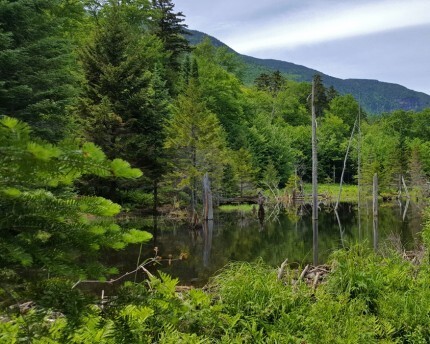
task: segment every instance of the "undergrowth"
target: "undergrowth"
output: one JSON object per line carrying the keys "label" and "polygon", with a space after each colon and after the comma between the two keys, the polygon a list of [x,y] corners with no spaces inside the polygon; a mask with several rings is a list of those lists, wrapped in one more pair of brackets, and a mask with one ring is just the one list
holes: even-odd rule
{"label": "undergrowth", "polygon": [[[295,272],[287,268],[279,281],[277,271],[260,260],[254,263],[230,263],[203,289],[196,289],[180,293],[174,291],[178,281],[162,273],[145,283],[138,284],[126,283],[115,297],[102,306],[89,302],[84,308],[82,295],[70,292],[69,303],[53,302],[49,305],[47,298],[39,297],[45,301],[24,314],[4,312],[0,324],[0,343],[204,343],[430,343],[430,268],[427,250],[422,262],[417,264],[404,260],[396,251],[381,256],[363,246],[354,246],[333,253],[330,261],[331,271],[326,280],[315,289],[298,280]],[[422,237],[427,248],[430,243],[430,227],[428,223]],[[70,313],[76,318],[76,314],[70,310],[74,303],[80,308],[78,320],[71,318]]]}

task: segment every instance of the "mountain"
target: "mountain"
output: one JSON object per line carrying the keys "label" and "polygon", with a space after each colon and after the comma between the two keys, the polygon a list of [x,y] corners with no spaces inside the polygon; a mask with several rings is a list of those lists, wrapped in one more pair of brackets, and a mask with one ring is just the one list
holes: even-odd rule
{"label": "mountain", "polygon": [[207,36],[215,47],[225,47],[231,52],[239,56],[245,64],[245,76],[243,81],[248,85],[252,84],[256,77],[262,73],[272,72],[278,70],[284,74],[287,78],[301,82],[311,82],[313,75],[320,74],[326,87],[333,86],[340,94],[352,94],[356,99],[360,101],[364,109],[370,114],[378,114],[400,109],[405,110],[412,110],[419,111],[430,106],[430,96],[424,93],[411,90],[398,84],[383,82],[377,80],[361,79],[342,79],[333,77],[320,72],[316,70],[292,63],[273,59],[262,59],[240,54],[236,52],[218,39],[201,32],[190,29],[188,37],[190,44],[195,45],[199,43]]}

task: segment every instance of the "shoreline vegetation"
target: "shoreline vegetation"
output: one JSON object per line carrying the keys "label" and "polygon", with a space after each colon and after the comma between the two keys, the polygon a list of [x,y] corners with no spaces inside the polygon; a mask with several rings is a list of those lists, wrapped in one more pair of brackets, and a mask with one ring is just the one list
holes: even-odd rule
{"label": "shoreline vegetation", "polygon": [[[338,184],[319,184],[318,187],[319,199],[324,202],[330,202],[335,203],[338,196],[340,185]],[[229,204],[221,204],[218,208],[223,211],[243,211],[248,212],[253,210],[253,204],[248,201],[253,197],[245,197],[243,203],[240,202],[239,196],[235,201],[235,203]],[[353,184],[343,184],[341,193],[340,202],[358,203],[358,186]],[[312,184],[306,182],[303,187],[303,197],[297,197],[297,203],[309,203],[312,195]],[[288,204],[292,202],[294,191],[283,190],[279,190],[277,197],[281,202],[285,200],[285,203]],[[390,200],[398,198],[398,194],[393,190],[378,197],[382,200]],[[362,192],[361,201],[367,201],[372,199],[371,193]],[[273,194],[269,193],[266,193],[268,202],[273,204]]]}
{"label": "shoreline vegetation", "polygon": [[[178,281],[161,272],[157,278],[149,274],[147,283],[125,283],[114,297],[106,297],[101,300],[89,302],[78,289],[67,289],[65,285],[55,307],[44,308],[41,302],[11,306],[8,314],[3,315],[0,322],[0,343],[15,343],[26,338],[34,343],[121,343],[126,341],[133,343],[426,343],[430,337],[430,320],[429,315],[430,293],[428,286],[430,282],[430,266],[429,259],[430,227],[428,223],[423,234],[425,246],[414,255],[388,247],[377,254],[363,246],[357,245],[334,252],[327,265],[292,268],[285,262],[278,268],[268,267],[261,259],[253,263],[240,262],[230,263],[203,288],[192,289],[178,285]],[[51,281],[49,288],[41,292],[42,302],[53,286]]]}

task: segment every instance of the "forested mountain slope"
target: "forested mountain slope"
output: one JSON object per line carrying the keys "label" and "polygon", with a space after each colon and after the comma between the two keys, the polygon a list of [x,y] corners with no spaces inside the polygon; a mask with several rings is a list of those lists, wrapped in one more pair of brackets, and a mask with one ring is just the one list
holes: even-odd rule
{"label": "forested mountain slope", "polygon": [[314,74],[320,74],[326,87],[332,86],[342,94],[352,94],[357,100],[360,99],[363,107],[368,113],[375,114],[397,110],[412,110],[419,111],[430,106],[430,96],[424,93],[411,90],[401,85],[374,80],[362,79],[341,79],[330,76],[313,69],[309,68],[289,62],[271,59],[261,59],[245,55],[241,55],[217,39],[198,31],[190,30],[190,34],[188,38],[191,44],[197,44],[202,41],[205,36],[209,37],[213,45],[218,47],[223,46],[227,47],[229,51],[234,52],[240,56],[245,65],[243,80],[246,84],[252,84],[256,77],[264,72],[270,72],[278,70],[291,80],[310,82]]}

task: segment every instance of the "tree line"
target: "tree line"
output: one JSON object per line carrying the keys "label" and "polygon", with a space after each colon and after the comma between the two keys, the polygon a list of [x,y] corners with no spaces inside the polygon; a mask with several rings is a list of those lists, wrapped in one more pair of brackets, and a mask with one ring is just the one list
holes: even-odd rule
{"label": "tree line", "polygon": [[[194,207],[200,192],[201,177],[208,172],[213,182],[215,196],[226,197],[255,193],[257,188],[263,188],[269,177],[277,187],[285,187],[291,178],[310,179],[310,84],[294,82],[278,72],[261,74],[252,85],[243,85],[243,62],[223,48],[214,48],[207,39],[195,47],[189,46],[183,13],[175,11],[173,1],[163,0],[91,1],[25,0],[1,3],[0,11],[1,32],[0,113],[29,123],[39,138],[54,143],[66,140],[92,141],[111,159],[122,158],[143,171],[143,177],[132,181],[101,180],[97,177],[85,177],[76,184],[81,193],[102,195],[121,203],[155,206],[175,198]],[[429,117],[428,110],[419,113],[401,111],[378,118],[368,118],[363,114],[362,133],[363,179],[377,171],[381,174],[387,188],[393,187],[396,175],[403,174],[415,183],[428,177],[427,134],[406,126],[419,127]],[[339,95],[335,89],[324,87],[320,76],[316,76],[316,104],[319,134],[320,180],[327,182],[339,182],[345,148],[359,111],[359,103],[351,95]],[[349,159],[346,180],[352,184],[357,178],[357,150]]]}
{"label": "tree line", "polygon": [[[252,86],[243,82],[243,63],[226,49],[213,47],[208,39],[195,46],[189,46],[183,12],[176,12],[172,0],[0,0],[0,224],[0,308],[10,310],[13,305],[29,298],[50,309],[59,309],[75,323],[61,329],[61,338],[71,338],[74,328],[84,329],[83,309],[89,304],[88,297],[72,289],[73,282],[88,279],[101,281],[118,272],[98,260],[100,251],[121,249],[129,244],[145,242],[152,238],[148,232],[116,224],[115,217],[124,207],[157,211],[160,205],[177,205],[196,210],[201,199],[202,177],[208,172],[216,198],[253,195],[268,188],[290,189],[297,180],[310,181],[311,151],[310,84],[297,82],[278,72],[261,74]],[[427,192],[430,169],[430,108],[419,112],[397,111],[375,117],[366,116],[352,95],[341,95],[334,89],[324,87],[320,76],[315,76],[320,181],[338,183],[351,131],[361,117],[359,134],[353,138],[353,148],[347,162],[346,182],[356,183],[359,172],[357,161],[361,157],[360,175],[362,185],[370,184],[374,173],[378,173],[382,192],[396,192],[402,175],[408,185],[422,193]],[[132,326],[126,322],[153,312],[148,308],[132,308],[122,305],[121,315],[112,308],[112,317],[119,320],[115,326]],[[1,336],[11,334],[29,338],[30,329],[1,315]],[[176,283],[164,275],[164,284],[152,279],[152,285],[170,295]],[[88,333],[88,338],[110,326],[109,321],[95,325]],[[31,313],[33,324],[42,323],[47,313]],[[151,307],[163,312],[155,293]],[[84,333],[76,333],[78,343]]]}

